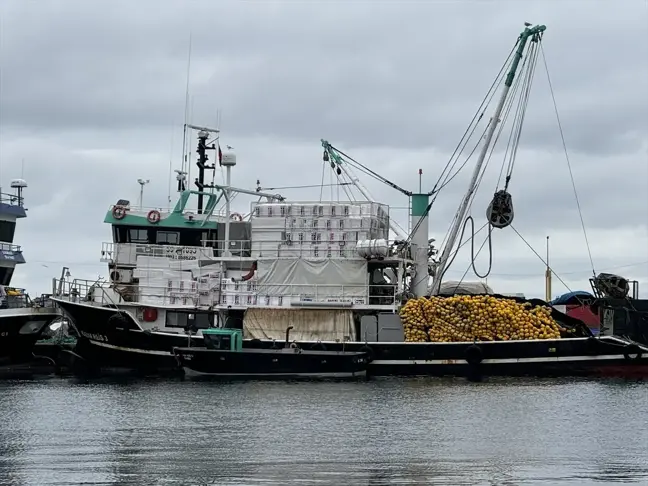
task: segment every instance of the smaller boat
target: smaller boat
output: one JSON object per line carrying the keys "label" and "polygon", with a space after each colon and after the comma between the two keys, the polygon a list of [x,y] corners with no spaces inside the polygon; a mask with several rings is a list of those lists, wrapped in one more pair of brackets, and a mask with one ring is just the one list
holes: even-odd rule
{"label": "smaller boat", "polygon": [[290,343],[289,336],[292,325],[286,329],[286,340],[283,348],[267,349],[243,349],[243,334],[240,329],[212,328],[203,330],[204,347],[174,347],[173,352],[179,365],[183,369],[186,376],[208,376],[234,378],[353,378],[366,376],[369,358],[366,352],[304,350],[295,343]]}

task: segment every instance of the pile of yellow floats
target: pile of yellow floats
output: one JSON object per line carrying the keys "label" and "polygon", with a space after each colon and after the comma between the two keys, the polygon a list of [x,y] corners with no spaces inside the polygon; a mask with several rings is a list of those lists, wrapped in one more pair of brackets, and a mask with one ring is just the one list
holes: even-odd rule
{"label": "pile of yellow floats", "polygon": [[550,308],[546,306],[533,306],[528,303],[519,303],[515,300],[482,295],[458,295],[451,297],[437,297],[410,299],[401,309],[400,314],[405,333],[405,340],[411,342],[445,342],[494,341],[545,339],[558,339],[566,330],[552,318]]}

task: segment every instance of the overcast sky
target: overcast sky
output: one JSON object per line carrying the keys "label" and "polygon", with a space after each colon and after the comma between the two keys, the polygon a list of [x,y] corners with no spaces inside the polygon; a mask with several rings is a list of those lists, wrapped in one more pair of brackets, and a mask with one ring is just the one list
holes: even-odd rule
{"label": "overcast sky", "polygon": [[[47,291],[63,265],[69,265],[73,277],[93,279],[107,270],[99,261],[101,242],[111,240],[110,228],[102,222],[108,207],[122,197],[137,202],[139,177],[152,180],[145,190],[145,206],[167,206],[170,160],[175,169],[180,165],[189,36],[192,40],[190,87],[193,124],[215,126],[221,113],[222,142],[234,146],[239,160],[232,177],[234,185],[253,188],[258,177],[266,187],[321,183],[321,137],[382,175],[411,190],[418,189],[418,168],[423,168],[423,187],[430,191],[526,22],[547,24],[543,43],[596,271],[608,271],[641,281],[643,297],[648,297],[648,3],[644,0],[511,2],[489,1],[366,2],[356,1],[249,2],[209,1],[0,1],[0,183],[6,192],[11,179],[23,176],[29,184],[26,194],[29,218],[19,221],[14,242],[22,245],[28,263],[19,267],[12,283],[36,293]],[[510,188],[515,204],[515,228],[543,256],[546,236],[550,235],[552,267],[572,290],[586,289],[592,272],[542,60],[539,61]],[[511,228],[495,232],[493,270],[487,282],[498,292],[522,292],[530,296],[544,297],[543,264]],[[441,194],[430,217],[430,236],[441,242],[468,183],[475,158]],[[479,228],[485,221],[485,210],[496,184],[504,153],[495,152],[472,210]],[[377,199],[396,208],[407,206],[407,198],[375,181],[362,178]],[[470,249],[467,244],[446,276],[460,280],[469,264]],[[318,199],[319,191],[284,191],[290,199]],[[391,214],[407,227],[407,211],[392,209]],[[485,250],[478,258],[478,270],[485,271],[488,262]],[[250,200],[240,199],[234,210],[246,212]],[[555,279],[554,296],[568,290]]]}

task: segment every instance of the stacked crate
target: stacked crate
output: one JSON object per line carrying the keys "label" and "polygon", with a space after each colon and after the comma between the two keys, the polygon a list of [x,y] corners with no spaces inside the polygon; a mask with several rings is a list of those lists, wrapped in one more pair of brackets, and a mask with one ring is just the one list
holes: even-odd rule
{"label": "stacked crate", "polygon": [[292,203],[253,203],[251,223],[252,257],[269,258],[305,258],[310,259],[333,258],[356,258],[355,249],[357,241],[372,239],[387,239],[389,234],[389,210],[388,206],[372,202],[324,202],[318,203],[294,202]]}

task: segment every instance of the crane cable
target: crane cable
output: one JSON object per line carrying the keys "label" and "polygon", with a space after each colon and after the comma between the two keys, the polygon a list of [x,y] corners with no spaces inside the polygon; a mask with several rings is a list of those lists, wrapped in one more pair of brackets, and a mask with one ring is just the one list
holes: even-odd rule
{"label": "crane cable", "polygon": [[[471,228],[471,260],[467,271],[472,267],[473,271],[478,278],[486,279],[492,270],[493,259],[492,242],[492,227],[501,228],[509,226],[513,219],[513,212],[512,199],[507,190],[513,170],[516,155],[528,102],[531,86],[537,63],[537,51],[536,44],[540,43],[541,39],[539,35],[537,41],[530,45],[520,70],[521,74],[516,80],[511,88],[512,93],[505,108],[505,112],[495,140],[490,149],[490,153],[473,192],[470,203],[471,207],[486,170],[513,106],[517,94],[518,88],[522,88],[518,102],[509,140],[502,167],[506,164],[506,159],[509,145],[514,144],[508,163],[506,183],[504,190],[496,192],[487,210],[488,222],[488,235],[476,254],[474,250],[474,241],[476,234],[473,216],[468,216],[464,222],[459,240],[460,246],[467,226],[470,222]],[[478,272],[475,265],[476,259],[486,243],[488,243],[489,255],[489,261],[488,270],[483,275]],[[442,279],[457,255],[458,249],[446,265],[443,274],[435,277]],[[503,213],[502,208],[511,210]]]}
{"label": "crane cable", "polygon": [[490,104],[499,87],[505,79],[505,71],[519,42],[518,39],[500,69],[485,96],[451,156],[429,195],[435,195],[428,204],[419,221],[411,231],[406,242],[410,243],[413,236],[429,213],[438,195],[439,191],[443,188],[464,168],[468,161],[475,151],[486,132],[486,127],[475,146],[462,165],[454,175],[443,178],[449,166],[451,171],[459,157],[463,152],[468,142],[472,137],[478,124],[484,116],[486,109]]}
{"label": "crane cable", "polygon": [[580,219],[581,224],[589,257],[593,275],[596,276],[592,254],[582,212],[573,174],[562,127],[551,81],[545,56],[544,51],[541,44],[540,48],[549,86],[553,103],[555,113],[559,129],[564,152],[568,168]]}

